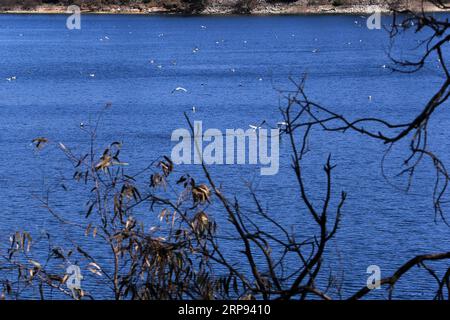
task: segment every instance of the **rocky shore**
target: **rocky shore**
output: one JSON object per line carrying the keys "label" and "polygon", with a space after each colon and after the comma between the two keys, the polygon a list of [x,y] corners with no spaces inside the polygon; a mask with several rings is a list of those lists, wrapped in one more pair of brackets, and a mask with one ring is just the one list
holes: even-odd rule
{"label": "rocky shore", "polygon": [[[251,7],[245,9],[240,11],[235,8],[242,4],[243,0],[214,0],[209,2],[201,11],[194,12],[198,14],[211,15],[249,14],[258,15],[308,14],[306,15],[321,14],[372,14],[375,10],[383,12],[389,12],[389,7],[382,2],[378,5],[361,4],[359,5],[335,5],[331,4],[319,5],[308,5],[302,0],[289,3],[273,2],[268,2],[265,0],[251,0]],[[163,6],[157,3],[152,3],[146,4],[142,3],[137,5],[122,5],[82,6],[81,9],[82,13],[99,14],[172,14],[183,13],[175,7]],[[39,5],[32,8],[15,7],[9,8],[0,8],[0,13],[19,14],[65,14],[67,10],[67,6],[57,5]],[[416,10],[420,10],[420,5],[418,1],[407,1],[408,4],[401,7]],[[427,11],[439,11],[436,7],[430,4],[426,4],[424,8]]]}

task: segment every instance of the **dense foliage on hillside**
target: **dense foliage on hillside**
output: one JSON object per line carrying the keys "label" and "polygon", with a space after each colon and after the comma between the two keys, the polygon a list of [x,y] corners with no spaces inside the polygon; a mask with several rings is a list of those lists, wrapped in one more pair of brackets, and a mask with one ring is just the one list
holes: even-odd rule
{"label": "dense foliage on hillside", "polygon": [[[149,4],[162,5],[168,3],[178,2],[185,3],[202,3],[206,4],[207,0],[1,0],[0,7],[4,8],[13,7],[20,7],[24,8],[47,4],[60,5],[69,5],[74,4],[91,7],[106,5],[132,5]],[[378,4],[388,2],[381,0],[266,0],[266,2],[274,3],[275,2],[285,2],[283,3],[295,2],[306,5],[333,5],[337,6],[342,5],[367,5]],[[233,0],[208,0],[210,2],[227,3],[225,2],[235,3],[239,1]],[[395,0],[389,2],[407,3],[413,1],[407,0]]]}
{"label": "dense foliage on hillside", "polygon": [[62,6],[75,5],[79,5],[84,10],[97,10],[101,9],[107,11],[108,6],[125,6],[137,9],[141,9],[145,6],[149,6],[162,7],[173,11],[198,12],[204,9],[206,4],[206,0],[2,0],[0,4],[0,9],[5,10],[12,10],[16,9],[29,10],[41,5],[58,5]]}

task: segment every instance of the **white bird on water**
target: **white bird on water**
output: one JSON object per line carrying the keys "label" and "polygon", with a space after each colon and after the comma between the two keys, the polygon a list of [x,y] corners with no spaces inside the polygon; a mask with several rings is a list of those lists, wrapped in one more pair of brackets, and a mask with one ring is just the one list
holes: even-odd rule
{"label": "white bird on water", "polygon": [[182,87],[179,87],[175,88],[172,92],[172,93],[177,92],[181,92],[179,91],[183,92],[187,92],[187,89],[186,89]]}

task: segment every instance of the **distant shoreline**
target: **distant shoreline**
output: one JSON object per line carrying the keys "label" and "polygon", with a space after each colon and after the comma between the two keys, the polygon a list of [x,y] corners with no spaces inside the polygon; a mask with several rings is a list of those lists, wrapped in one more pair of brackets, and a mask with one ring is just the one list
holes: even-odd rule
{"label": "distant shoreline", "polygon": [[[167,9],[163,7],[147,6],[137,8],[126,6],[109,6],[100,10],[82,8],[81,14],[116,15],[204,15],[208,16],[249,15],[307,15],[359,15],[372,14],[376,8],[383,13],[390,13],[388,7],[360,5],[346,6],[318,5],[313,6],[299,5],[295,3],[287,4],[266,4],[257,6],[247,14],[240,14],[235,12],[233,7],[229,6],[208,6],[202,11],[196,14],[185,13]],[[67,7],[55,5],[46,5],[44,6],[39,6],[33,9],[25,9],[17,8],[9,10],[0,10],[0,14],[67,14]],[[426,12],[445,12],[444,10],[440,10],[430,5],[424,8]],[[419,8],[408,8],[414,10]]]}

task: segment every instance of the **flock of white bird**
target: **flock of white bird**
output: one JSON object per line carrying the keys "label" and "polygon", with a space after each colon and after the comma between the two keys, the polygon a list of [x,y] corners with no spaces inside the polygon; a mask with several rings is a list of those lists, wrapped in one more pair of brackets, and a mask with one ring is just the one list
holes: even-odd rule
{"label": "flock of white bird", "polygon": [[[260,125],[256,125],[250,124],[249,128],[255,131],[260,130],[265,123],[267,122],[263,121]],[[181,92],[185,93],[189,91],[185,88],[180,86],[172,90],[172,93]],[[288,124],[285,122],[277,122],[276,126],[279,128],[285,128]],[[192,51],[193,53],[197,53],[200,49],[198,47],[194,47]],[[317,53],[320,51],[319,47],[312,50],[312,53]],[[229,70],[233,73],[237,72],[234,67]],[[372,96],[370,94],[367,99],[372,102]],[[192,108],[192,112],[196,112],[196,108],[194,105]],[[219,44],[225,42],[222,39],[221,42],[217,41],[214,43]],[[153,64],[156,62],[152,58],[149,63]],[[202,30],[208,27],[201,25]],[[380,66],[384,69],[388,67],[385,65]],[[355,19],[355,25],[360,23]],[[258,78],[258,81],[263,81],[263,78]],[[314,38],[314,41],[317,42],[319,38]],[[247,40],[244,40],[243,43],[247,45]],[[351,45],[351,42],[347,42],[347,45]],[[176,61],[172,61],[172,64],[176,64]],[[162,68],[162,65],[158,65],[158,68]],[[160,34],[159,37],[164,36],[164,34]],[[292,37],[295,37],[295,34],[291,34]],[[360,44],[364,40],[359,40]],[[241,86],[243,85],[238,85]]]}
{"label": "flock of white bird", "polygon": [[[187,93],[188,91],[186,88],[179,86],[172,90],[172,93],[176,93],[178,92],[183,93]],[[248,125],[252,130],[256,131],[262,128],[262,126],[267,123],[264,121],[259,125]],[[287,122],[278,122],[277,125],[278,128],[282,128],[287,126]],[[11,76],[5,79],[9,82],[14,81],[18,78],[15,76]],[[111,39],[107,36],[104,36],[98,40],[101,41],[108,41]],[[197,47],[192,48],[192,53],[196,53],[201,50]],[[314,48],[311,53],[320,53],[320,48]],[[89,78],[95,78],[95,73],[89,73]],[[229,70],[233,73],[236,73],[236,68],[232,68]],[[224,43],[224,39],[216,42],[216,44]],[[172,65],[176,65],[177,62],[175,60],[171,60]],[[201,25],[200,28],[203,29],[207,29],[206,25]],[[149,64],[155,64],[155,60],[151,59]],[[372,96],[370,94],[367,99],[372,102]],[[160,69],[163,67],[161,64],[157,64],[157,68]],[[157,37],[164,37],[164,33],[160,33]],[[196,112],[196,108],[194,105],[192,108],[192,112]],[[257,81],[263,81],[263,78],[259,77]],[[387,68],[386,65],[382,65],[383,70]],[[360,24],[356,19],[354,24]],[[247,45],[247,40],[244,40],[243,43]],[[314,40],[316,43],[318,40],[316,37]],[[292,37],[295,37],[295,34],[291,34]],[[351,41],[346,44],[351,45]],[[22,34],[19,36],[23,36]],[[362,40],[359,41],[362,42]]]}

